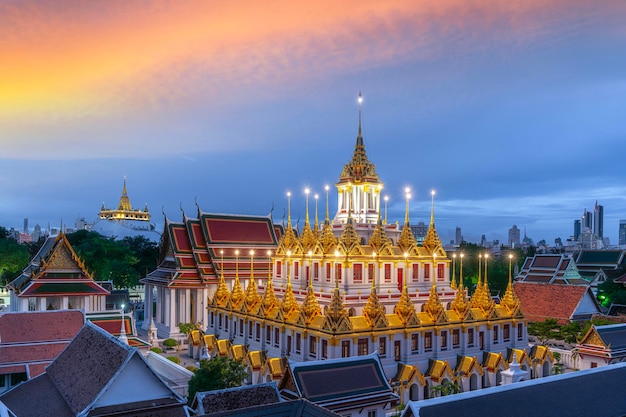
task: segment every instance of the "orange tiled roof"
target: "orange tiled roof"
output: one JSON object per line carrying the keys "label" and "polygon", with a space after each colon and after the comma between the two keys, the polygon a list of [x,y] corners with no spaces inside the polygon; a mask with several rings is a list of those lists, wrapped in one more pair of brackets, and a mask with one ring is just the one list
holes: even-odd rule
{"label": "orange tiled roof", "polygon": [[526,319],[531,322],[542,321],[548,318],[555,318],[561,323],[568,323],[572,318],[580,302],[588,291],[588,287],[575,285],[546,284],[515,282],[513,288],[519,300],[521,309]]}

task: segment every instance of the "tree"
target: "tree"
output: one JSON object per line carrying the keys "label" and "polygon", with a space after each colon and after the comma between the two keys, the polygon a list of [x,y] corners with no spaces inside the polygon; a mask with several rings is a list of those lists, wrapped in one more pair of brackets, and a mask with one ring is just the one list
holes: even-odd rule
{"label": "tree", "polygon": [[6,238],[7,237],[0,239],[0,285],[5,285],[17,277],[28,264],[29,260],[29,253],[27,247],[18,243],[14,239]]}
{"label": "tree", "polygon": [[200,367],[196,371],[193,377],[189,380],[188,403],[192,402],[197,392],[201,392],[240,386],[247,375],[243,363],[225,356],[216,356],[209,360],[200,360]]}
{"label": "tree", "polygon": [[442,384],[432,386],[430,389],[431,393],[434,397],[445,396],[453,394],[461,393],[461,388],[459,384],[455,382],[451,382],[445,379]]}
{"label": "tree", "polygon": [[547,319],[542,322],[536,322],[528,324],[528,333],[532,335],[537,337],[542,345],[546,345],[548,340],[552,339],[559,338],[560,334],[561,327],[558,323],[557,319]]}

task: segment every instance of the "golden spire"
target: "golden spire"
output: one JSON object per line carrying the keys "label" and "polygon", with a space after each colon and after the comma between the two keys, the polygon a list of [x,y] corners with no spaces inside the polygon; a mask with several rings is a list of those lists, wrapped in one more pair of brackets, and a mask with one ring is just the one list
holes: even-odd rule
{"label": "golden spire", "polygon": [[[285,292],[282,303],[282,308],[285,315],[289,314],[292,310],[298,309],[298,304],[294,294],[291,282],[290,273],[290,263],[288,258],[287,265],[287,282]],[[291,256],[290,251],[287,254],[288,257]]]}
{"label": "golden spire", "polygon": [[232,304],[237,304],[243,297],[243,290],[242,290],[239,278],[238,269],[238,260],[239,250],[235,250],[236,260],[236,275],[234,285],[233,284],[233,289],[230,295],[230,299]]}
{"label": "golden spire", "polygon": [[455,253],[454,252],[452,256],[453,258],[453,263],[452,261],[453,269],[451,280],[451,285],[450,283],[451,288],[456,290],[457,289],[456,278],[456,262],[457,254]]}
{"label": "golden spire", "polygon": [[371,291],[367,301],[363,309],[363,314],[370,323],[371,327],[381,327],[376,325],[382,317],[383,320],[385,322],[380,324],[386,326],[387,322],[385,314],[385,308],[380,302],[376,289],[374,282],[372,281]]}
{"label": "golden spire", "polygon": [[273,307],[279,305],[279,301],[274,291],[273,287],[271,269],[271,251],[266,251],[269,259],[268,273],[267,284],[262,298],[262,302],[265,312],[269,311]]}
{"label": "golden spire", "polygon": [[314,234],[317,235],[319,230],[318,211],[318,203],[319,195],[317,194],[314,195],[315,203],[315,218],[313,230]]}
{"label": "golden spire", "polygon": [[424,304],[424,311],[428,313],[432,318],[435,321],[443,311],[444,309],[440,299],[439,300],[438,293],[436,283],[433,283],[430,290],[429,297],[428,301]]}
{"label": "golden spire", "polygon": [[343,302],[343,298],[340,291],[338,282],[336,279],[336,284],[332,294],[331,301],[329,305],[325,315],[333,321],[333,322],[338,323],[341,318],[348,317],[348,314],[344,306]]}
{"label": "golden spire", "polygon": [[286,228],[285,233],[280,242],[279,247],[277,252],[281,253],[285,253],[288,251],[298,252],[297,250],[299,247],[299,241],[295,234],[291,223],[290,210],[290,201],[291,193],[287,191],[288,203],[288,219]]}
{"label": "golden spire", "polygon": [[455,311],[462,317],[464,316],[468,309],[469,305],[465,291],[462,280],[460,281],[455,297],[451,303],[451,309]]}
{"label": "golden spire", "polygon": [[309,220],[308,209],[308,196],[310,191],[307,187],[305,190],[306,198],[306,213],[304,229],[300,238],[300,242],[302,247],[305,252],[314,247],[317,242],[315,235],[311,229]]}
{"label": "golden spire", "polygon": [[472,308],[479,308],[485,312],[490,311],[495,304],[491,297],[489,287],[485,277],[484,282],[481,282],[480,271],[480,262],[482,258],[482,253],[479,257],[479,280],[477,284],[476,289],[471,299],[470,304]]}
{"label": "golden spire", "polygon": [[512,254],[509,254],[509,278],[507,288],[500,304],[504,306],[510,314],[514,314],[514,312],[520,307],[520,302],[513,290],[512,285],[512,274],[511,272]]}
{"label": "golden spire", "polygon": [[404,324],[407,324],[410,318],[415,315],[415,308],[411,300],[406,282],[405,282],[401,296],[398,302],[394,308],[394,313],[400,317]]}
{"label": "golden spire", "polygon": [[309,223],[309,196],[310,190],[307,186],[307,188],[305,188],[305,225],[308,225]]}
{"label": "golden spire", "polygon": [[325,185],[326,203],[325,222],[325,223],[329,223],[329,200],[328,196],[329,190],[329,186],[327,185]]}
{"label": "golden spire", "polygon": [[434,253],[438,251],[443,251],[442,245],[435,227],[434,216],[434,201],[435,191],[432,189],[431,194],[432,199],[431,216],[430,223],[428,231],[423,242],[423,247],[429,251],[430,253]]}
{"label": "golden spire", "polygon": [[126,183],[126,176],[124,176],[123,189],[122,195],[120,198],[120,202],[118,208],[118,210],[128,211],[132,211],[132,207],[130,201],[130,200],[127,194]]}
{"label": "golden spire", "polygon": [[254,277],[254,252],[252,249],[250,252],[251,262],[251,266],[250,279],[247,287],[245,293],[245,299],[248,309],[255,305],[259,302],[261,298],[258,292],[258,289]]}
{"label": "golden spire", "polygon": [[409,224],[409,201],[411,197],[410,190],[407,186],[405,189],[406,196],[406,200],[405,221],[402,229],[401,234],[398,240],[398,246],[402,248],[406,252],[411,250],[417,243]]}
{"label": "golden spire", "polygon": [[310,279],[305,298],[301,307],[301,311],[304,316],[307,323],[309,323],[313,317],[321,315],[321,309],[313,288],[312,282]]}
{"label": "golden spire", "polygon": [[213,304],[220,304],[227,299],[231,295],[225,282],[224,273],[223,250],[220,251],[221,257],[221,271],[220,280],[216,291],[213,298]]}
{"label": "golden spire", "polygon": [[390,240],[387,235],[381,220],[380,213],[379,214],[378,221],[371,236],[369,241],[369,245],[378,253],[383,253],[384,250],[390,248],[391,244]]}

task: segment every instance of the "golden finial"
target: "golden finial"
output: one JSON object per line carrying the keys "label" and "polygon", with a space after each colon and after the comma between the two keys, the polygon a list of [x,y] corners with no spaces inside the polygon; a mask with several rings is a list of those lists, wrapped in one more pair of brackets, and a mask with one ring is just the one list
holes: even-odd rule
{"label": "golden finial", "polygon": [[308,224],[309,224],[309,196],[310,190],[307,186],[307,188],[305,188],[305,225]]}
{"label": "golden finial", "polygon": [[327,185],[325,185],[326,202],[326,206],[325,221],[327,224],[329,221],[329,186]]}
{"label": "golden finial", "polygon": [[283,298],[282,307],[284,314],[288,314],[292,311],[298,308],[298,304],[296,300],[294,295],[290,277],[290,259],[291,253],[289,250],[287,253],[288,258],[287,259],[287,281],[286,286],[285,293]]}
{"label": "golden finial", "polygon": [[288,227],[291,228],[291,217],[290,202],[291,192],[288,191],[287,193],[288,205]]}
{"label": "golden finial", "polygon": [[243,290],[242,290],[239,278],[238,269],[238,260],[239,250],[235,250],[236,262],[236,274],[235,281],[234,283],[232,292],[230,297],[233,304],[237,304],[243,297]]}
{"label": "golden finial", "polygon": [[468,310],[469,305],[465,291],[462,281],[460,281],[457,291],[453,300],[451,304],[451,309],[455,310],[462,318]]}
{"label": "golden finial", "polygon": [[435,227],[434,218],[434,201],[435,191],[431,189],[431,197],[432,201],[431,212],[431,219],[428,231],[426,236],[423,242],[423,247],[432,253],[437,252],[435,251],[443,252],[443,248]]}
{"label": "golden finial", "polygon": [[433,283],[429,294],[429,298],[424,306],[424,310],[430,315],[433,320],[436,320],[443,311],[443,306],[439,298],[436,283]]}
{"label": "golden finial", "polygon": [[318,203],[319,195],[317,194],[314,195],[315,203],[315,214],[314,231],[317,235],[317,233],[319,229],[318,212]]}
{"label": "golden finial", "polygon": [[407,285],[405,281],[401,295],[400,299],[394,308],[394,313],[397,314],[405,325],[407,324],[411,317],[415,315],[415,308],[411,300]]}
{"label": "golden finial", "polygon": [[321,315],[321,310],[320,306],[313,289],[312,280],[310,280],[307,290],[307,293],[303,302],[301,309],[302,314],[305,316],[305,320],[309,323],[313,317]]}
{"label": "golden finial", "polygon": [[405,191],[406,202],[405,217],[405,226],[408,226],[409,224],[409,201],[411,197],[410,190],[410,188],[406,186]]}
{"label": "golden finial", "polygon": [[509,253],[509,276],[507,288],[503,297],[501,303],[507,310],[510,314],[514,314],[519,307],[520,306],[520,302],[515,293],[512,287],[512,261],[513,255]]}
{"label": "golden finial", "polygon": [[272,262],[271,258],[272,252],[268,250],[267,252],[268,260],[268,273],[267,284],[262,298],[262,302],[266,313],[273,307],[279,304],[278,299],[274,291],[273,286],[271,268]]}
{"label": "golden finial", "polygon": [[402,228],[401,234],[398,240],[398,244],[405,252],[415,249],[413,248],[418,244],[411,229],[409,223],[409,201],[411,197],[410,188],[406,186],[405,191],[406,203],[405,216],[405,220],[404,224]]}
{"label": "golden finial", "polygon": [[251,263],[250,278],[245,294],[246,305],[248,306],[248,310],[259,302],[261,298],[258,292],[258,289],[254,277],[254,250],[250,250]]}
{"label": "golden finial", "polygon": [[434,203],[435,189],[431,190],[431,212],[430,223],[431,227],[434,227]]}
{"label": "golden finial", "polygon": [[221,304],[231,295],[225,282],[224,273],[224,266],[223,255],[224,251],[220,249],[221,259],[221,271],[219,284],[213,299],[213,304]]}
{"label": "golden finial", "polygon": [[363,315],[369,322],[371,327],[383,327],[388,325],[385,314],[385,308],[380,302],[376,289],[374,282],[372,284],[369,297],[363,309]]}
{"label": "golden finial", "polygon": [[388,202],[389,198],[390,197],[386,196],[384,198],[384,224],[386,224],[388,223],[388,219],[387,215],[388,211]]}
{"label": "golden finial", "polygon": [[454,252],[452,256],[453,258],[453,268],[451,280],[451,288],[453,289],[457,289],[456,280],[456,262],[457,254],[455,253]]}

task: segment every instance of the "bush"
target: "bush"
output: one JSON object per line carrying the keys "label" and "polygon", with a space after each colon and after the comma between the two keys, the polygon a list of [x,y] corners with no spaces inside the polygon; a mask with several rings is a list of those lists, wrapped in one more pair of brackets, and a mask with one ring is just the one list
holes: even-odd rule
{"label": "bush", "polygon": [[175,339],[169,338],[168,338],[163,341],[163,345],[166,347],[174,347],[178,345],[178,343]]}
{"label": "bush", "polygon": [[198,369],[197,367],[190,365],[185,368],[190,371],[195,373]]}
{"label": "bush", "polygon": [[178,357],[174,356],[168,356],[167,359],[177,364],[181,363],[180,362],[180,359]]}
{"label": "bush", "polygon": [[157,347],[154,347],[150,349],[151,351],[155,353],[160,354],[163,352],[161,348]]}

